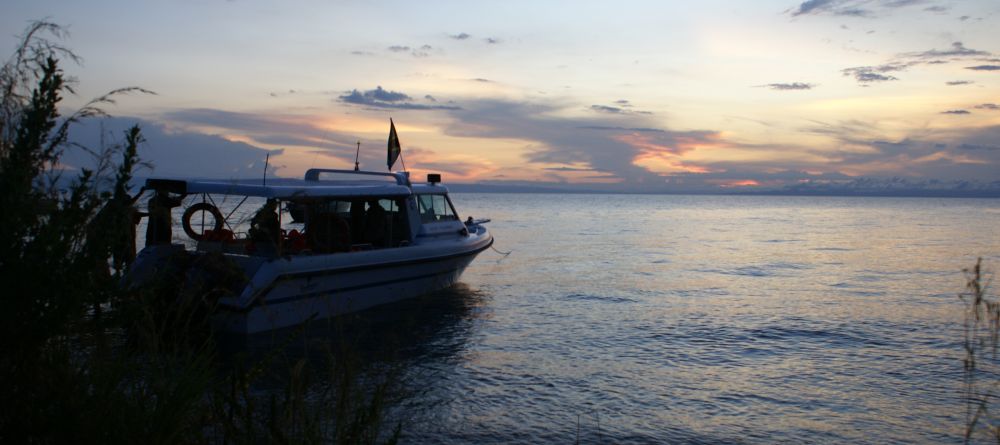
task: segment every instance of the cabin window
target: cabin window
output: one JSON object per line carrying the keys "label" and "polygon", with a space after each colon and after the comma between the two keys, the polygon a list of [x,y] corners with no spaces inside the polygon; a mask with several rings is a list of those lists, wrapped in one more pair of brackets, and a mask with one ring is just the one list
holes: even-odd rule
{"label": "cabin window", "polygon": [[422,223],[429,223],[445,221],[453,221],[458,219],[456,214],[450,203],[445,195],[418,195],[419,211]]}
{"label": "cabin window", "polygon": [[409,239],[407,222],[402,211],[403,205],[402,201],[396,199],[379,197],[346,200],[329,200],[306,203],[301,206],[306,238],[313,250],[319,252],[358,250],[397,246]]}

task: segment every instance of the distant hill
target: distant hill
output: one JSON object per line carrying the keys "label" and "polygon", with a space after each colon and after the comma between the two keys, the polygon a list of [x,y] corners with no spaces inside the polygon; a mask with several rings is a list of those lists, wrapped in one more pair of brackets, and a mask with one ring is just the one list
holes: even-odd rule
{"label": "distant hill", "polygon": [[462,193],[614,193],[639,194],[681,194],[823,196],[948,197],[1000,198],[1000,181],[986,182],[958,180],[954,181],[926,180],[917,181],[896,177],[892,178],[858,178],[847,181],[827,182],[808,182],[780,187],[704,188],[653,188],[637,189],[625,187],[605,186],[599,188],[589,184],[563,184],[541,183],[494,184],[456,183],[447,184],[450,191]]}
{"label": "distant hill", "polygon": [[[917,181],[900,178],[858,178],[849,181],[802,183],[782,187],[762,188],[751,187],[706,189],[702,188],[680,189],[662,188],[635,189],[626,187],[600,186],[589,184],[541,183],[520,182],[511,184],[483,183],[445,183],[449,190],[456,193],[523,193],[576,194],[660,194],[711,195],[771,195],[794,196],[861,196],[900,197],[955,197],[978,198],[1000,198],[1000,181],[987,182],[969,181],[947,181],[933,180]],[[268,184],[281,184],[290,178],[268,178]],[[132,182],[136,190],[144,184],[145,178],[140,176]],[[235,182],[259,182],[260,178],[230,179]],[[62,178],[66,183],[76,175],[69,174]]]}

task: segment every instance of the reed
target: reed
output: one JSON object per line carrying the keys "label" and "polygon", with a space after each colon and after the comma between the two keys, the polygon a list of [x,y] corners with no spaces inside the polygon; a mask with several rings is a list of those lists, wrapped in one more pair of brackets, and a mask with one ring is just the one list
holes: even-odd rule
{"label": "reed", "polygon": [[973,267],[964,270],[966,277],[966,289],[959,296],[965,304],[964,327],[964,383],[966,410],[965,442],[970,442],[977,433],[990,436],[995,441],[1000,442],[1000,420],[995,416],[991,402],[997,397],[1000,384],[996,377],[1000,371],[1000,366],[997,362],[997,354],[1000,337],[1000,299],[988,292],[992,281],[984,273],[981,257]]}
{"label": "reed", "polygon": [[[284,364],[275,360],[277,353],[241,366],[224,366],[219,359],[218,344],[206,321],[218,294],[226,290],[214,281],[194,282],[181,278],[180,271],[166,272],[151,286],[135,289],[120,285],[131,260],[134,200],[128,193],[133,170],[142,164],[138,154],[143,140],[138,126],[127,130],[118,144],[96,149],[69,144],[69,132],[78,121],[106,115],[102,108],[123,94],[149,91],[128,87],[107,93],[65,117],[60,114],[61,99],[72,87],[59,62],[79,58],[57,42],[66,35],[56,23],[36,22],[26,30],[15,53],[0,70],[0,281],[6,287],[0,294],[0,347],[4,352],[0,359],[0,443],[246,443],[279,442],[394,443],[400,436],[400,428],[384,429],[384,415],[394,384],[392,377],[374,378],[353,359],[349,347],[329,352],[325,368],[300,359]],[[59,159],[66,150],[84,150],[93,155],[95,167],[75,173],[60,169]],[[261,383],[269,378],[282,383],[270,389]],[[294,332],[285,341],[297,340]]]}

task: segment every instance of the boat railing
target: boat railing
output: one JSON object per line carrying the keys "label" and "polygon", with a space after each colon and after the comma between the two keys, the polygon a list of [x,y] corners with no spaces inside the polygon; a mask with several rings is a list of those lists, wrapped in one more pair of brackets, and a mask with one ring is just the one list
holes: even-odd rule
{"label": "boat railing", "polygon": [[394,179],[398,185],[409,185],[409,172],[383,172],[361,171],[334,169],[312,168],[307,170],[303,178],[308,181],[319,181],[320,174],[327,173],[354,175],[360,175],[377,176],[390,177]]}

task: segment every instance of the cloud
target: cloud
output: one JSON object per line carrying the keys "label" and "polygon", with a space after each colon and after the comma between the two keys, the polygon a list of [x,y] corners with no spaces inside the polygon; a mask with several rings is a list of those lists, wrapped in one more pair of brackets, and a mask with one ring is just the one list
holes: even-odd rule
{"label": "cloud", "polygon": [[548,171],[567,172],[593,172],[594,170],[590,168],[579,168],[567,167],[563,166],[561,167],[551,167],[542,169]]}
{"label": "cloud", "polygon": [[952,180],[976,180],[997,181],[1000,177],[1000,153],[992,151],[972,151],[960,148],[962,144],[993,146],[1000,137],[1000,126],[939,129],[917,129],[902,137],[890,138],[877,122],[851,120],[834,123],[817,122],[801,130],[807,133],[829,136],[839,149],[824,153],[829,159],[826,167],[816,166],[822,171],[838,170],[856,175],[885,176],[903,175],[914,178]]}
{"label": "cloud", "polygon": [[182,109],[163,113],[158,120],[169,126],[170,130],[190,133],[207,132],[234,136],[253,144],[262,144],[292,148],[305,147],[321,148],[327,150],[341,150],[350,151],[352,160],[356,140],[356,135],[340,134],[312,123],[318,121],[309,116],[293,115],[243,113],[212,109]]}
{"label": "cloud", "polygon": [[1000,146],[994,145],[983,145],[963,143],[957,147],[963,150],[974,150],[995,151],[1000,151]]}
{"label": "cloud", "polygon": [[487,37],[489,38],[485,38],[484,41],[489,44],[497,44],[501,43],[501,40],[497,38],[491,37]]}
{"label": "cloud", "polygon": [[976,82],[963,80],[959,80],[957,81],[948,81],[947,80],[946,85],[951,86],[956,86],[973,84]]}
{"label": "cloud", "polygon": [[808,90],[813,89],[816,85],[814,84],[798,82],[793,82],[791,83],[773,83],[760,86],[762,87],[769,88],[769,89],[782,91],[795,90]]}
{"label": "cloud", "polygon": [[956,110],[952,110],[942,111],[941,114],[960,115],[967,115],[972,113],[967,110],[961,109],[954,109]]}
{"label": "cloud", "polygon": [[595,125],[582,125],[575,128],[589,130],[611,131],[620,132],[624,131],[627,132],[637,132],[660,133],[666,133],[666,130],[656,128],[640,127],[627,127],[617,126]]}
{"label": "cloud", "polygon": [[833,0],[810,0],[801,4],[792,14],[794,16],[805,14],[817,13],[831,7],[831,5],[837,3]]}
{"label": "cloud", "polygon": [[619,104],[622,106],[615,107],[617,106],[597,105],[591,105],[590,109],[602,113],[623,114],[654,114],[648,111],[644,111],[630,110],[631,106],[625,100],[626,104]]}
{"label": "cloud", "polygon": [[[802,131],[834,139],[831,143],[806,146],[756,146],[736,141],[713,129],[675,129],[665,125],[663,119],[645,115],[603,111],[582,116],[575,115],[582,105],[558,99],[534,102],[468,98],[462,101],[462,109],[444,109],[435,117],[446,136],[522,142],[524,169],[556,182],[595,180],[603,190],[636,191],[708,191],[728,187],[778,188],[801,180],[814,184],[847,180],[845,173],[853,175],[997,179],[1000,152],[985,147],[993,147],[1000,138],[1000,127],[990,130],[974,128],[916,130],[899,138],[872,121],[816,122]],[[243,142],[231,142],[217,136],[200,135],[248,150],[244,155],[234,155],[233,159],[251,163],[264,152],[256,143],[304,145],[317,148],[332,144],[335,148],[318,152],[352,164],[355,136],[337,134],[311,124],[315,119],[279,115],[275,116],[201,109],[170,112],[168,120],[198,127],[223,128]],[[458,176],[483,177],[482,171],[494,171],[478,160],[457,159],[455,164],[407,145],[407,161],[423,169],[446,171]],[[358,92],[365,107],[374,101],[392,107],[403,104],[420,105],[431,104],[426,96],[379,88]],[[361,161],[377,165],[384,161],[384,151],[365,150],[365,146],[385,146],[382,141],[363,141]],[[622,99],[602,105],[629,112],[630,102]],[[197,152],[184,153],[191,158],[175,162],[177,169],[199,156]],[[253,168],[244,167],[246,175],[253,176]],[[956,116],[954,123],[972,121]],[[297,147],[297,153],[309,153]]]}
{"label": "cloud", "polygon": [[465,40],[471,37],[472,36],[464,32],[454,35],[449,35],[450,38],[457,40]]}
{"label": "cloud", "polygon": [[983,104],[977,105],[972,108],[978,109],[993,110],[1000,110],[1000,105],[992,103],[985,103]]}
{"label": "cloud", "polygon": [[592,105],[590,108],[595,111],[610,113],[623,113],[627,111],[621,108],[609,106],[599,105]]}
{"label": "cloud", "polygon": [[795,16],[812,14],[816,15],[821,14],[827,14],[849,16],[863,16],[868,14],[868,12],[852,5],[855,3],[864,3],[858,2],[838,0],[810,0],[800,4],[795,10],[791,11],[791,15]]}
{"label": "cloud", "polygon": [[896,77],[891,75],[883,74],[882,73],[894,71],[899,71],[905,69],[903,66],[888,64],[890,65],[874,66],[876,67],[868,66],[848,68],[842,70],[843,76],[853,76],[858,83],[865,84],[880,82],[900,80]]}
{"label": "cloud", "polygon": [[966,67],[965,69],[971,70],[982,71],[995,71],[1000,70],[1000,65],[977,65],[979,66],[974,66]]}
{"label": "cloud", "polygon": [[411,99],[409,96],[403,93],[384,90],[381,86],[377,86],[377,88],[373,90],[365,91],[364,96],[376,101],[393,102],[407,101]]}
{"label": "cloud", "polygon": [[240,133],[250,135],[266,135],[274,137],[281,135],[288,136],[282,144],[293,145],[300,145],[302,141],[310,139],[321,138],[326,134],[322,130],[304,122],[296,116],[268,115],[235,112],[213,109],[200,108],[174,110],[163,114],[162,118],[166,121],[186,128],[192,127],[234,130]]}
{"label": "cloud", "polygon": [[[460,109],[460,107],[448,105],[433,105],[413,103],[411,97],[405,93],[387,90],[383,89],[380,85],[373,90],[368,90],[363,92],[355,89],[345,95],[339,96],[340,100],[345,103],[368,106],[378,108],[417,110],[455,110]],[[437,102],[432,98],[431,102]]]}
{"label": "cloud", "polygon": [[430,56],[429,51],[433,49],[433,47],[426,44],[419,47],[410,48],[410,46],[400,45],[395,45],[387,47],[388,51],[396,53],[402,53],[409,52],[412,56],[420,58]]}
{"label": "cloud", "polygon": [[[444,109],[434,122],[443,122],[445,136],[522,141],[524,166],[555,182],[594,180],[594,189],[626,191],[709,191],[737,187],[760,189],[776,189],[801,182],[817,186],[854,180],[844,173],[881,176],[903,175],[912,178],[997,179],[1000,151],[992,148],[1000,138],[1000,127],[917,130],[901,137],[888,137],[895,131],[883,131],[876,121],[815,122],[802,131],[835,139],[832,143],[803,146],[754,146],[727,138],[714,129],[674,129],[664,125],[662,118],[607,112],[571,117],[582,105],[553,99],[542,102],[471,99],[462,100],[462,109]],[[171,122],[189,123],[193,127],[221,128],[249,143],[228,141],[220,137],[195,133],[189,129],[162,132],[172,136],[194,135],[219,144],[220,148],[191,139],[160,139],[162,148],[186,143],[201,149],[180,152],[184,158],[172,159],[169,150],[163,151],[166,164],[157,166],[183,172],[193,158],[206,163],[189,169],[204,169],[202,176],[234,176],[226,172],[245,162],[239,174],[253,177],[267,151],[255,145],[259,142],[310,144],[310,150],[352,164],[355,136],[337,134],[311,124],[314,119],[197,109],[175,111],[165,115]],[[443,161],[431,152],[407,145],[407,162],[423,170],[436,170],[462,177],[484,177],[481,172],[494,170],[471,158]],[[378,88],[368,91],[371,100],[389,104],[415,104],[414,95]],[[385,146],[383,140],[362,142],[362,162],[372,166],[384,162],[384,151],[366,150],[366,146]],[[623,99],[609,103],[626,112],[630,103]],[[226,160],[216,160],[215,151],[226,153]],[[335,149],[315,150],[328,144]],[[955,118],[954,123],[970,120]],[[727,153],[742,153],[734,158]],[[501,178],[501,171],[491,177]]]}
{"label": "cloud", "polygon": [[[219,136],[190,131],[168,130],[165,125],[138,118],[117,117],[113,118],[85,120],[78,124],[71,133],[73,142],[98,149],[103,141],[120,137],[126,129],[136,124],[140,126],[145,142],[139,146],[138,153],[141,160],[151,164],[152,170],[139,171],[140,176],[153,176],[195,178],[259,178],[263,173],[264,161],[269,153],[272,157],[282,154],[283,150],[270,150],[242,142],[231,141]],[[64,164],[76,168],[93,168],[93,159],[79,150],[68,150],[63,159]],[[271,164],[269,168],[269,174],[276,172],[281,167]]]}
{"label": "cloud", "polygon": [[270,91],[269,96],[274,97],[281,97],[281,96],[297,94],[300,92],[294,89],[290,89],[285,92],[271,92]]}
{"label": "cloud", "polygon": [[526,143],[525,161],[553,174],[553,180],[559,180],[558,173],[568,173],[583,169],[598,175],[603,182],[614,179],[623,188],[664,188],[663,173],[667,171],[703,170],[699,167],[685,164],[681,159],[682,154],[701,147],[707,148],[717,144],[720,136],[718,132],[707,130],[679,131],[658,127],[655,120],[645,116],[614,113],[601,113],[585,117],[565,117],[558,114],[577,106],[556,101],[538,102],[515,102],[496,99],[463,100],[463,111],[449,113],[454,121],[444,129],[447,135],[457,137],[522,140]]}
{"label": "cloud", "polygon": [[975,50],[964,47],[963,42],[957,41],[952,43],[952,48],[948,50],[938,50],[934,49],[926,51],[913,53],[905,53],[900,56],[907,58],[922,59],[955,58],[976,57],[983,56],[987,57],[993,55],[989,51]]}
{"label": "cloud", "polygon": [[825,15],[859,17],[871,17],[894,9],[927,3],[923,0],[808,0],[797,7],[787,11],[792,17],[803,15]]}
{"label": "cloud", "polygon": [[[933,49],[925,51],[898,54],[895,58],[882,65],[853,67],[841,70],[844,76],[853,76],[859,84],[866,86],[872,83],[899,80],[898,78],[888,73],[905,71],[915,66],[926,65],[940,65],[964,59],[988,57],[993,55],[991,52],[966,48],[961,41],[952,42],[951,48],[946,50]],[[966,69],[979,70],[991,70],[1000,69],[998,65],[981,65],[976,67],[970,67]]]}
{"label": "cloud", "polygon": [[[339,132],[328,127],[328,117],[316,115],[302,115],[242,113],[211,109],[183,109],[164,113],[157,119],[169,127],[171,133],[184,133],[201,134],[208,132],[229,135],[247,143],[283,147],[300,156],[310,152],[310,157],[319,154],[342,161],[341,166],[353,166],[356,144],[359,140],[357,133]],[[361,164],[370,166],[385,165],[385,138],[371,140],[361,139]],[[389,123],[385,121],[385,130],[387,135]],[[382,147],[380,151],[370,147]]]}

